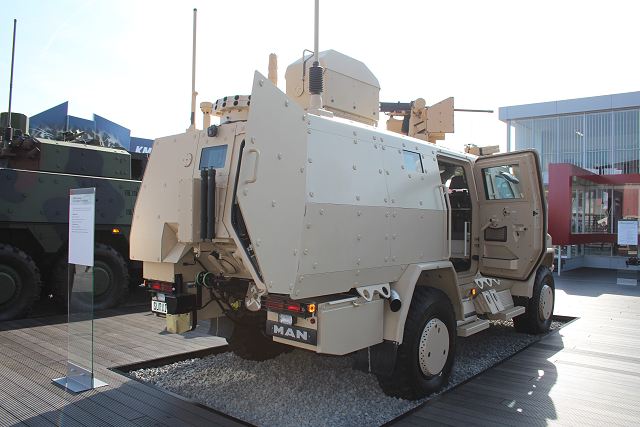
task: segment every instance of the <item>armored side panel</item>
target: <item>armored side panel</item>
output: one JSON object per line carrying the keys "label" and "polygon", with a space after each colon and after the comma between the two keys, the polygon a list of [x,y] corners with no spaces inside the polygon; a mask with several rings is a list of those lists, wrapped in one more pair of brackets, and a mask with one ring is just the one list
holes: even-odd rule
{"label": "armored side panel", "polygon": [[[30,249],[37,245],[46,253],[56,253],[66,241],[68,233],[68,200],[70,188],[87,187],[96,187],[96,227],[99,232],[103,230],[111,235],[112,228],[117,227],[121,236],[128,236],[135,200],[141,182],[131,180],[130,155],[126,151],[76,143],[39,139],[24,141],[8,159],[8,167],[0,169],[0,226],[6,230],[3,241]],[[26,238],[30,241],[21,241]]]}
{"label": "armored side panel", "polygon": [[245,147],[238,182],[237,197],[258,262],[263,281],[271,292],[284,293],[293,292],[299,263],[302,259],[301,234],[304,224],[308,156],[307,152],[308,118],[300,107],[292,102],[267,79],[256,71],[254,78]]}
{"label": "armored side panel", "polygon": [[131,175],[131,165],[130,154],[125,150],[88,145],[72,142],[55,141],[38,138],[40,151],[39,164],[34,168],[42,171],[68,174],[96,176],[110,178],[129,179]]}
{"label": "armored side panel", "polygon": [[440,191],[440,179],[435,148],[394,134],[356,123],[306,114],[260,74],[256,72],[247,131],[248,143],[241,167],[238,189],[238,198],[263,280],[270,292],[286,294],[299,298],[345,292],[354,287],[396,281],[407,264],[447,259],[446,210]]}
{"label": "armored side panel", "polygon": [[69,188],[96,187],[96,229],[109,229],[115,226],[120,227],[122,235],[128,235],[128,229],[132,219],[134,205],[140,184],[138,181],[105,178],[12,169],[0,169],[0,226],[6,229],[28,229],[40,244],[45,252],[56,252],[67,237]]}

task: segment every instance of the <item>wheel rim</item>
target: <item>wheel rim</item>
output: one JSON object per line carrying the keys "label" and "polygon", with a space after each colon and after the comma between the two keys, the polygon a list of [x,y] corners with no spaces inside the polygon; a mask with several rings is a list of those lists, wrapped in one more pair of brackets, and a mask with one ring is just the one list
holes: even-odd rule
{"label": "wheel rim", "polygon": [[433,318],[426,324],[421,336],[418,349],[418,357],[421,370],[424,375],[429,377],[439,375],[442,371],[446,363],[449,351],[449,335],[447,327],[440,319]]}
{"label": "wheel rim", "polygon": [[94,270],[94,296],[98,297],[108,292],[111,285],[111,278],[112,276],[108,267],[96,263]]}
{"label": "wheel rim", "polygon": [[548,284],[543,285],[540,293],[539,310],[539,315],[540,319],[544,321],[548,320],[551,316],[553,308],[553,290]]}
{"label": "wheel rim", "polygon": [[17,291],[19,287],[18,280],[18,276],[16,272],[12,269],[4,265],[3,271],[0,271],[0,305],[12,299]]}

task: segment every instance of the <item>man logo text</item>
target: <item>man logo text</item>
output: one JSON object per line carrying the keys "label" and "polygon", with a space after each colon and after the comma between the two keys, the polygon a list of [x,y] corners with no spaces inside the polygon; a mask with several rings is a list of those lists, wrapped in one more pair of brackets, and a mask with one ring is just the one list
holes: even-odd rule
{"label": "man logo text", "polygon": [[295,330],[288,327],[285,330],[285,326],[277,325],[273,325],[273,334],[291,338],[303,341],[308,341],[308,333],[305,331]]}

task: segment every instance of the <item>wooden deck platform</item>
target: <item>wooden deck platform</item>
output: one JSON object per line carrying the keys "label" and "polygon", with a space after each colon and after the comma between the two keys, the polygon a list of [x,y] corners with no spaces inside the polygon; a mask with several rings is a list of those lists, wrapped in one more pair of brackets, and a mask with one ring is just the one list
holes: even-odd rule
{"label": "wooden deck platform", "polygon": [[451,426],[494,425],[622,426],[638,426],[640,422],[640,288],[616,285],[616,271],[583,269],[564,273],[556,281],[556,314],[581,317],[552,336],[547,337],[498,366],[487,371],[470,381],[433,400],[394,423],[396,426],[441,425]]}
{"label": "wooden deck platform", "polygon": [[235,426],[239,424],[225,417],[113,372],[108,368],[227,344],[224,340],[196,330],[183,336],[158,333],[164,326],[164,319],[129,308],[122,310],[113,310],[101,313],[102,317],[94,321],[95,345],[94,367],[96,378],[108,382],[108,386],[74,395],[51,383],[51,379],[66,375],[67,345],[67,329],[65,316],[30,319],[0,323],[0,426],[162,426]]}
{"label": "wooden deck platform", "polygon": [[[556,314],[581,317],[577,321],[472,380],[433,400],[394,423],[401,426],[454,425],[639,425],[640,414],[640,288],[615,285],[615,272],[597,270],[564,273],[558,280]],[[0,322],[0,426],[26,425],[31,426],[223,426],[239,425],[235,421],[114,372],[108,368],[221,345],[226,342],[197,330],[184,336],[159,333],[165,320],[128,308],[105,312],[94,322],[96,335],[95,358],[96,377],[107,382],[109,386],[76,395],[71,394],[52,384],[51,379],[66,375],[67,327],[63,316]]]}

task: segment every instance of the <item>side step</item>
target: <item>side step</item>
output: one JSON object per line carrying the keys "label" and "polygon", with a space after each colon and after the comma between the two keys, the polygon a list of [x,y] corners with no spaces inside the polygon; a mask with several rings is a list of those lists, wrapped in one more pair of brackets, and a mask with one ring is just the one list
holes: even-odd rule
{"label": "side step", "polygon": [[460,337],[467,337],[484,330],[489,328],[490,324],[489,320],[483,319],[478,319],[474,321],[457,327],[457,335]]}
{"label": "side step", "polygon": [[490,319],[499,320],[511,320],[512,318],[525,313],[525,307],[519,306],[516,306],[508,308],[494,314],[486,314]]}

